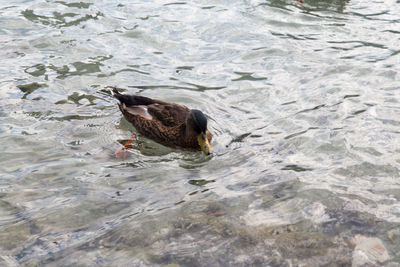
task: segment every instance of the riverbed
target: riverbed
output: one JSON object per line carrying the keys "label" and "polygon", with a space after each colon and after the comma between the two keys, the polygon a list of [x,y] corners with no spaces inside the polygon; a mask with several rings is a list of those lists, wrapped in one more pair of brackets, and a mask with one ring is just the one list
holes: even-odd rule
{"label": "riverbed", "polygon": [[[0,265],[13,266],[222,266],[363,266],[369,264],[396,266],[400,263],[400,52],[400,2],[395,0],[367,1],[336,0],[332,1],[299,0],[195,1],[73,1],[13,0],[0,5]],[[116,158],[115,153],[136,131],[123,117],[108,88],[115,87],[126,93],[141,95],[179,103],[202,111],[207,115],[209,128],[213,135],[211,158],[197,152],[168,148],[140,136],[133,142],[126,159]]]}

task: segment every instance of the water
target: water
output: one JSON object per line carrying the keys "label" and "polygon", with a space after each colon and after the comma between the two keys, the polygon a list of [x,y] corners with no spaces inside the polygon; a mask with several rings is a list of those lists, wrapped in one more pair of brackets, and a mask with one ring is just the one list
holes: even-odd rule
{"label": "water", "polygon": [[[373,257],[365,251],[364,257],[369,264],[395,266],[400,263],[400,167],[400,107],[400,2],[392,0],[374,1],[316,1],[312,0],[260,1],[71,1],[15,0],[0,3],[0,265],[99,266],[222,266],[359,265],[357,253],[369,245],[362,240],[378,240],[375,247],[382,257]],[[135,142],[127,160],[115,159],[114,152],[135,130],[123,118],[107,90],[107,86],[116,86],[129,92],[180,103],[203,111],[209,116],[209,127],[213,134],[213,158],[207,158],[200,153],[170,149],[141,137]]]}

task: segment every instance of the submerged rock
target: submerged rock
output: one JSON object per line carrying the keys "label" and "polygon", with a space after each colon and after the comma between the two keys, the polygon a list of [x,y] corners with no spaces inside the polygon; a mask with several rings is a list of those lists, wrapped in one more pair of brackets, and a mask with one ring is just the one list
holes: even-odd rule
{"label": "submerged rock", "polygon": [[379,238],[373,237],[369,237],[361,235],[356,235],[353,240],[356,246],[353,253],[353,257],[352,266],[364,266],[370,264],[381,264],[386,261],[390,259],[389,255],[383,243]]}

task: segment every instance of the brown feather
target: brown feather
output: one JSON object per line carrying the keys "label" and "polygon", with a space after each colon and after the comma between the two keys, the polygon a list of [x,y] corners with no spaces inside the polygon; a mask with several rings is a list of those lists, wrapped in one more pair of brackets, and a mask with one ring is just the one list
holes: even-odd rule
{"label": "brown feather", "polygon": [[[190,115],[190,109],[185,106],[154,99],[133,96],[123,95],[118,92],[113,90],[113,95],[123,103],[118,105],[125,118],[133,125],[140,134],[166,146],[186,148],[201,150],[197,139],[197,134],[193,126],[193,121]],[[211,143],[212,135],[208,130],[206,132],[207,138]],[[123,101],[129,98],[126,102],[138,104],[136,105],[126,106]],[[143,99],[147,102],[143,106],[139,101]]]}

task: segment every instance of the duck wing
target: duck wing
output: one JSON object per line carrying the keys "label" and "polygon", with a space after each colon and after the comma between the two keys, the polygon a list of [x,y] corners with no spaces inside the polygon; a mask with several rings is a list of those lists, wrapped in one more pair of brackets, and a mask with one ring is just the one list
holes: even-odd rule
{"label": "duck wing", "polygon": [[156,121],[167,127],[174,127],[182,124],[186,122],[186,119],[191,110],[185,106],[177,104],[141,96],[133,95],[127,95],[119,93],[117,89],[113,88],[111,92],[114,97],[119,100],[120,104],[120,108],[124,115],[131,115],[136,116],[140,115],[146,119]]}
{"label": "duck wing", "polygon": [[186,122],[187,117],[190,112],[189,108],[185,106],[172,103],[161,101],[157,101],[157,103],[149,105],[147,110],[150,115],[156,120],[160,121],[164,125],[170,127],[175,127],[181,125]]}

